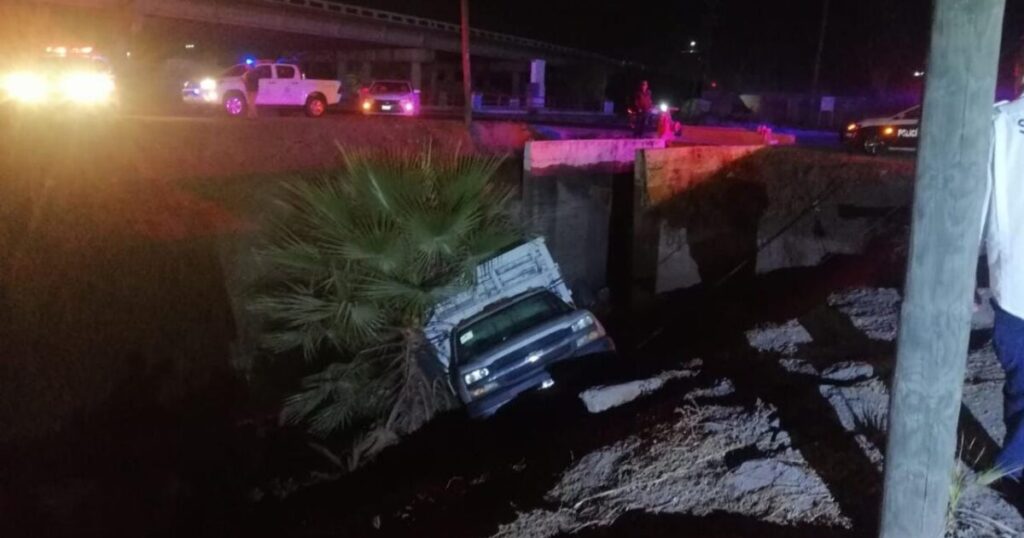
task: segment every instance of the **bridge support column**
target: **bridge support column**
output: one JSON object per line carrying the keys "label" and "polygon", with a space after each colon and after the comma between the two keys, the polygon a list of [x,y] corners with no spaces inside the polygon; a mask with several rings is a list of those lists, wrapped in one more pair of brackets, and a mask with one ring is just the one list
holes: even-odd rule
{"label": "bridge support column", "polygon": [[410,62],[410,81],[414,89],[421,90],[422,88],[422,63],[417,61]]}
{"label": "bridge support column", "polygon": [[545,60],[537,59],[531,61],[530,67],[529,104],[530,109],[544,109],[546,104],[545,93],[545,78],[546,64]]}

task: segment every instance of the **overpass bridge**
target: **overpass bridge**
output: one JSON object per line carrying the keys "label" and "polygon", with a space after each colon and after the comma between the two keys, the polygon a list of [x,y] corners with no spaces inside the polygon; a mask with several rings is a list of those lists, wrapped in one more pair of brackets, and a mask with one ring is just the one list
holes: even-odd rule
{"label": "overpass bridge", "polygon": [[[439,105],[437,96],[446,93],[437,89],[440,80],[453,80],[459,76],[456,64],[446,65],[438,59],[460,53],[460,25],[452,23],[325,0],[28,0],[33,4],[93,9],[123,18],[130,26],[129,34],[141,32],[150,21],[177,21],[303,36],[346,44],[331,52],[339,78],[348,73],[355,73],[361,78],[372,77],[375,65],[401,63],[408,66],[406,72],[416,87],[425,88],[425,97]],[[630,64],[603,55],[528,38],[473,28],[471,32],[471,53],[475,59],[486,59],[488,68],[507,73],[507,94],[515,96],[528,94],[543,107],[546,65],[557,66],[585,65],[609,71],[626,67]],[[322,63],[325,59],[324,50],[319,50],[317,56]],[[522,83],[529,76],[529,87]]]}

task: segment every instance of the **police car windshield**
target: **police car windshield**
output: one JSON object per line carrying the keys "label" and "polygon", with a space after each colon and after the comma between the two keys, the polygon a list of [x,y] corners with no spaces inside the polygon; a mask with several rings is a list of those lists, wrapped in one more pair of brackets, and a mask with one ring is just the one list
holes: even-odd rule
{"label": "police car windshield", "polygon": [[398,83],[374,83],[370,89],[370,94],[408,93],[410,90],[409,85],[406,83],[396,82]]}
{"label": "police car windshield", "polygon": [[542,292],[530,296],[495,311],[457,330],[455,335],[456,357],[459,364],[469,364],[492,348],[522,334],[531,328],[552,320],[571,311],[568,305],[550,292]]}

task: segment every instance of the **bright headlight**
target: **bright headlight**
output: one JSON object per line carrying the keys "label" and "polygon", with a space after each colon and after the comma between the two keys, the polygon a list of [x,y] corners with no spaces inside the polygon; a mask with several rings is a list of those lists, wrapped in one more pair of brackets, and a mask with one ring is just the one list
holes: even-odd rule
{"label": "bright headlight", "polygon": [[594,325],[594,318],[588,315],[573,323],[571,327],[574,332],[578,332],[583,330],[593,325]]}
{"label": "bright headlight", "polygon": [[205,91],[210,91],[216,89],[217,83],[214,79],[209,78],[205,78],[200,81],[200,88]]}
{"label": "bright headlight", "polygon": [[110,100],[114,91],[114,81],[110,75],[101,73],[71,73],[61,78],[61,89],[65,97],[73,101],[81,103],[103,103]]}
{"label": "bright headlight", "polygon": [[662,103],[658,106],[662,113],[663,112],[667,112],[668,110],[668,104],[666,103]]}
{"label": "bright headlight", "polygon": [[487,368],[480,368],[469,373],[464,376],[464,380],[467,385],[471,385],[485,378],[490,374]]}
{"label": "bright headlight", "polygon": [[46,95],[48,89],[46,80],[44,77],[28,72],[18,72],[9,74],[3,77],[3,88],[8,97],[15,100],[25,102],[38,102],[43,100]]}

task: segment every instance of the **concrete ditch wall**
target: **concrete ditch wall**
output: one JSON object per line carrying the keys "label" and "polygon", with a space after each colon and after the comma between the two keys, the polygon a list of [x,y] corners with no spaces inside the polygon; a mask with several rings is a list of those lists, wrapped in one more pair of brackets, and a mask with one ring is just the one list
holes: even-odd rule
{"label": "concrete ditch wall", "polygon": [[806,150],[724,146],[720,147],[684,147],[642,151],[637,161],[635,181],[633,277],[636,293],[661,293],[702,283],[712,285],[728,280],[779,269],[817,265],[831,254],[860,254],[886,219],[908,208],[912,200],[913,163],[905,160],[865,158]]}
{"label": "concrete ditch wall", "polygon": [[634,163],[638,149],[665,148],[665,141],[652,139],[606,139],[600,140],[527,141],[524,153],[522,195],[522,218],[529,233],[545,236],[555,261],[560,265],[568,283],[581,302],[585,303],[627,269],[628,221],[631,208]]}

